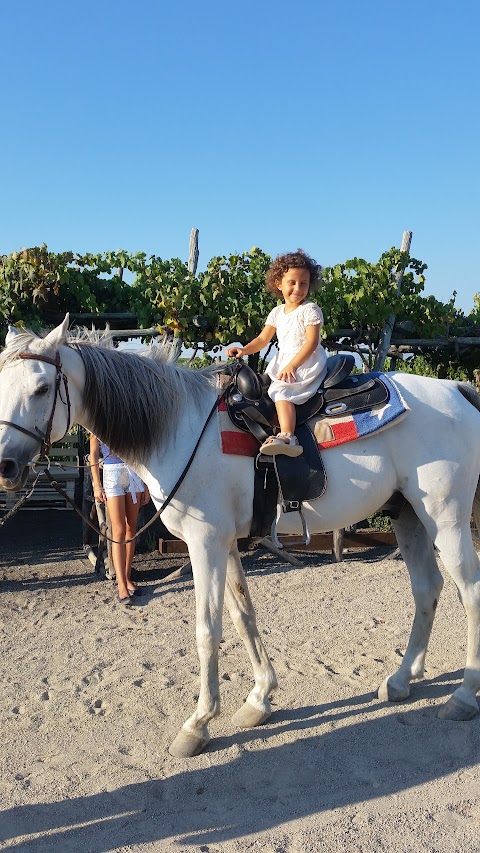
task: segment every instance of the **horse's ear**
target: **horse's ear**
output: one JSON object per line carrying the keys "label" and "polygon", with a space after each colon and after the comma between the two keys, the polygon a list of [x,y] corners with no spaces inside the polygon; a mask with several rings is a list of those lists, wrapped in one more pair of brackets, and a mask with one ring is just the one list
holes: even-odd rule
{"label": "horse's ear", "polygon": [[69,314],[67,314],[63,322],[49,333],[43,341],[53,348],[56,349],[63,344],[66,343],[69,324]]}
{"label": "horse's ear", "polygon": [[20,333],[18,329],[14,326],[9,325],[8,327],[8,331],[5,340],[5,346],[8,346],[14,340],[16,336]]}

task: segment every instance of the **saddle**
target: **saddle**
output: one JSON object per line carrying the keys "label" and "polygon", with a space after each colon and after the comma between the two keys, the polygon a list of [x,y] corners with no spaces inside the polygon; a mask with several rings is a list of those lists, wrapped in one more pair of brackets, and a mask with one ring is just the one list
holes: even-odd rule
{"label": "saddle", "polygon": [[[283,512],[299,512],[302,524],[302,538],[289,544],[308,544],[310,536],[302,510],[302,501],[318,499],[325,491],[327,483],[325,471],[316,440],[307,423],[312,417],[325,418],[364,411],[388,403],[389,391],[385,384],[374,374],[351,374],[356,359],[350,354],[338,354],[327,358],[327,372],[323,382],[315,394],[303,404],[296,407],[297,420],[296,435],[303,448],[303,454],[293,459],[284,455],[268,456],[258,454],[255,463],[255,482],[253,518],[251,536],[260,538],[270,533],[278,547],[282,547],[277,532],[277,506],[280,505]],[[261,443],[278,428],[275,405],[268,395],[268,387],[271,381],[269,375],[256,373],[242,361],[228,366],[227,371],[233,378],[225,396],[226,409],[233,424],[243,431],[251,432]]]}
{"label": "saddle", "polygon": [[[324,381],[315,394],[304,403],[296,407],[297,426],[304,424],[313,417],[336,417],[340,415],[365,411],[388,402],[389,393],[384,383],[374,374],[350,374],[356,362],[352,354],[338,354],[327,358],[327,371]],[[278,425],[275,406],[267,393],[271,380],[267,374],[259,374],[243,363],[230,365],[233,382],[225,397],[227,410],[232,423],[242,430],[251,432],[263,443]]]}

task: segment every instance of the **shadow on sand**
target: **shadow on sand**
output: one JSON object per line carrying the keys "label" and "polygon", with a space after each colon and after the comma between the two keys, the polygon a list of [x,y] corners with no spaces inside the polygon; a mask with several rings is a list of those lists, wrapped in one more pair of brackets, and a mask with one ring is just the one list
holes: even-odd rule
{"label": "shadow on sand", "polygon": [[[383,716],[356,722],[355,717],[369,710],[378,711],[380,702],[373,702],[371,693],[344,701],[280,712],[261,730],[266,740],[285,730],[298,734],[293,743],[258,748],[259,730],[236,733],[239,755],[228,763],[198,769],[194,759],[181,763],[184,769],[164,779],[150,780],[65,801],[20,806],[0,813],[0,838],[4,850],[27,851],[89,851],[95,853],[171,839],[179,835],[181,845],[221,844],[249,833],[265,832],[299,818],[392,795],[474,767],[478,761],[471,744],[477,722],[453,723],[437,720],[435,707],[414,711],[410,705],[396,706]],[[450,693],[460,673],[454,672],[416,686],[416,694],[436,700]],[[208,746],[209,752],[220,752],[232,743],[219,737]],[[311,734],[319,723],[332,726],[326,734]],[[343,717],[352,717],[349,724],[336,729],[334,724]],[[29,840],[14,842],[23,836],[32,836]],[[258,741],[251,750],[250,741]]]}

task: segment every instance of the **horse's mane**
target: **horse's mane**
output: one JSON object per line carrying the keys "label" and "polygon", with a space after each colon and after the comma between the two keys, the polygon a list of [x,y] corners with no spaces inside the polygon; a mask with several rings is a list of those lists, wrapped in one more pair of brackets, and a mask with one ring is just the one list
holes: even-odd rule
{"label": "horse's mane", "polygon": [[[198,406],[208,389],[214,386],[219,367],[195,370],[180,366],[172,358],[170,345],[164,342],[143,349],[138,353],[114,348],[111,335],[83,331],[68,339],[67,345],[79,354],[84,364],[86,377],[82,401],[89,418],[92,431],[114,452],[131,463],[144,462],[154,447],[162,444],[175,433],[181,410],[189,406]],[[0,370],[25,350],[50,354],[48,344],[42,347],[43,339],[23,329],[13,338],[0,356]]]}

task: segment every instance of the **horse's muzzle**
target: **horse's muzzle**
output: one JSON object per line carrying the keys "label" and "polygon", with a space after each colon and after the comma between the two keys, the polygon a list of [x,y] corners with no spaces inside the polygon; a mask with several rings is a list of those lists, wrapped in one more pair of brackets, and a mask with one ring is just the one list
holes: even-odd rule
{"label": "horse's muzzle", "polygon": [[9,491],[15,491],[20,489],[25,485],[29,470],[29,466],[27,465],[21,468],[16,460],[11,458],[5,458],[0,461],[0,488]]}

